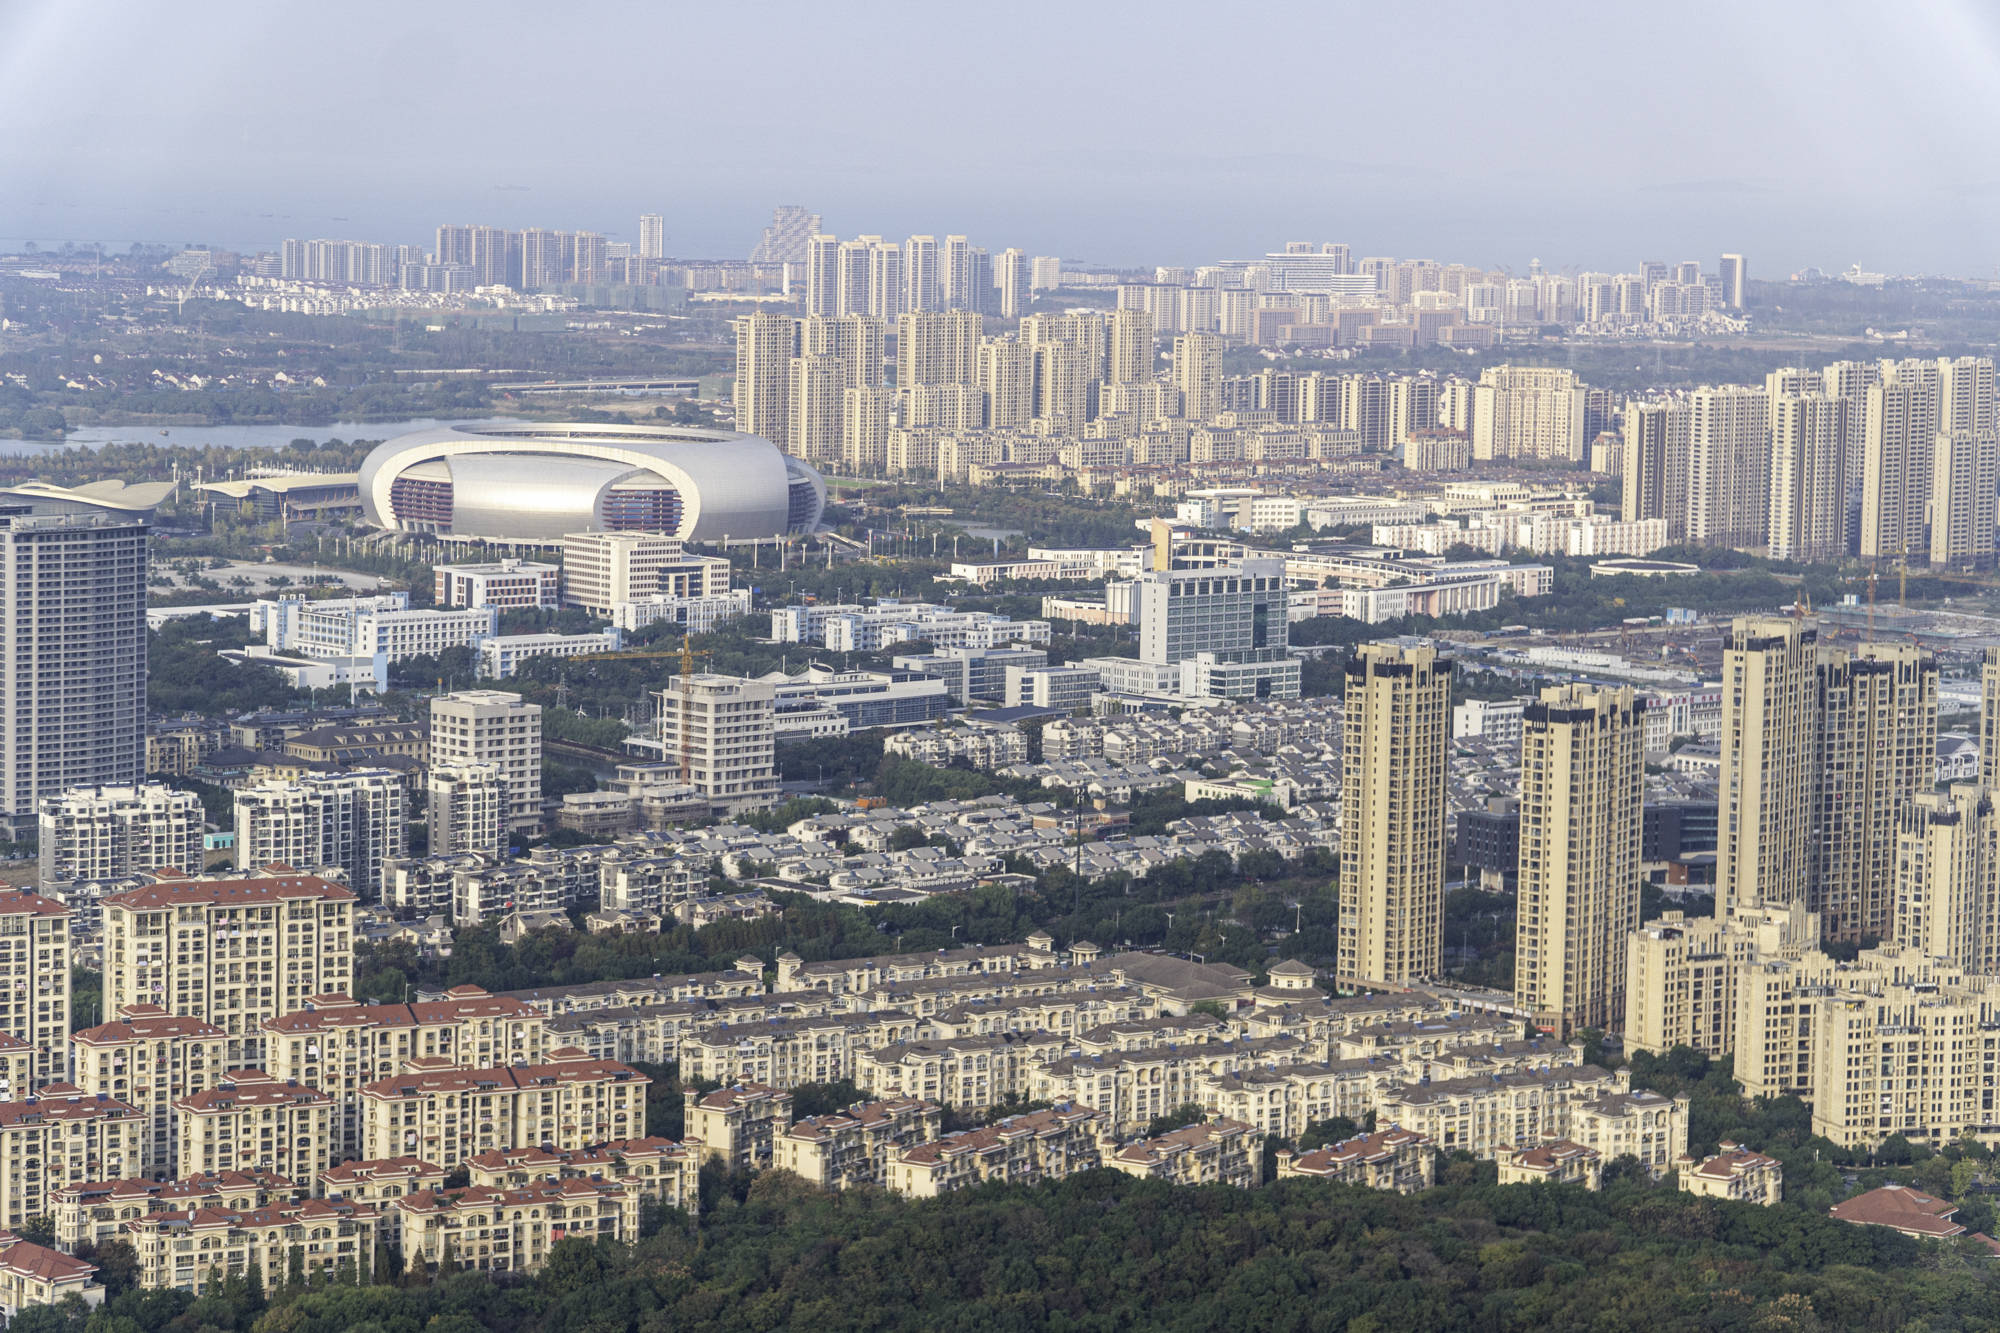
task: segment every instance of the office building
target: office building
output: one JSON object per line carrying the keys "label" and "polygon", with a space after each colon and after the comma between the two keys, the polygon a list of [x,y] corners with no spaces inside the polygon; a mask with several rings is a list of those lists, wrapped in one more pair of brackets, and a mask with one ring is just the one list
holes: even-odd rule
{"label": "office building", "polygon": [[272,652],[321,659],[383,658],[391,663],[417,656],[434,656],[452,648],[469,647],[498,631],[498,611],[493,606],[451,610],[411,609],[406,591],[367,597],[353,597],[315,601],[293,596],[253,602],[249,615],[250,631],[262,634]]}
{"label": "office building", "polygon": [[234,794],[235,858],[238,870],[251,871],[277,865],[316,872],[337,867],[344,875],[344,882],[366,901],[380,901],[383,860],[404,855],[407,846],[405,792],[402,776],[387,769],[304,775],[294,780],[271,778]]}
{"label": "office building", "polygon": [[443,856],[471,853],[500,860],[507,848],[508,785],[499,766],[487,763],[454,763],[432,765],[427,774],[428,855]]}
{"label": "office building", "polygon": [[1847,941],[1889,938],[1894,909],[1897,812],[1911,797],[1932,787],[1935,757],[1938,668],[1935,658],[1912,645],[1869,643],[1851,651],[1824,645],[1817,649],[1814,686],[1808,701],[1816,751],[1806,773],[1812,785],[1806,901],[1809,909],[1820,915],[1825,938]]}
{"label": "office building", "polygon": [[[67,1078],[67,1038],[70,1026],[72,946],[69,910],[60,903],[30,892],[0,888],[0,983],[0,1033],[31,1048],[30,1083],[35,1087]],[[12,1096],[25,1097],[27,1089],[15,1088]]]}
{"label": "office building", "polygon": [[434,566],[434,601],[441,607],[455,608],[552,609],[559,605],[562,573],[561,566],[510,559],[494,562],[471,564],[443,564]]}
{"label": "office building", "polygon": [[1203,692],[1220,687],[1228,698],[1298,698],[1298,665],[1287,650],[1287,585],[1282,561],[1254,557],[1213,568],[1173,568],[1145,570],[1133,579],[1132,598],[1139,626],[1140,662],[1163,666],[1184,666],[1206,656],[1208,665],[1242,668],[1234,672],[1194,671],[1205,678]]}
{"label": "office building", "polygon": [[679,538],[662,534],[631,531],[587,531],[567,534],[562,538],[563,556],[562,604],[607,617],[621,603],[641,601],[660,595],[681,598],[702,598],[726,595],[730,589],[730,562],[724,557],[690,555]]}
{"label": "office building", "polygon": [[1547,688],[1523,712],[1517,911],[1516,1000],[1540,1029],[1565,1037],[1578,1028],[1609,1028],[1623,1019],[1627,938],[1638,928],[1644,768],[1644,706],[1629,687],[1614,691],[1573,685]]}
{"label": "office building", "polygon": [[39,814],[39,857],[38,886],[46,890],[77,881],[120,879],[136,872],[164,868],[192,874],[203,868],[204,814],[198,794],[154,784],[136,786],[84,787],[43,798]]}
{"label": "office building", "polygon": [[658,733],[665,758],[682,764],[682,781],[694,788],[720,812],[761,809],[775,803],[778,783],[775,765],[776,688],[767,682],[707,673],[671,677],[660,697]]}
{"label": "office building", "polygon": [[142,778],[145,753],[146,626],[145,621],[146,523],[100,513],[34,514],[28,506],[0,506],[0,700],[0,751],[7,758],[0,779],[0,815],[15,842],[36,837],[41,800],[77,787],[134,784]]}
{"label": "office building", "polygon": [[1402,982],[1437,974],[1441,963],[1447,762],[1450,745],[1450,684],[1453,662],[1431,645],[1365,644],[1346,667],[1338,971],[1344,981]]}
{"label": "office building", "polygon": [[354,893],[344,886],[307,875],[292,874],[259,878],[170,880],[110,895],[104,899],[104,1006],[114,1014],[132,1005],[153,1004],[171,1014],[200,1015],[229,1034],[228,1057],[234,1067],[254,1065],[262,1058],[261,1022],[300,1007],[314,995],[352,990],[354,970]]}
{"label": "office building", "polygon": [[506,787],[506,825],[508,832],[536,836],[542,827],[542,717],[540,705],[524,702],[519,694],[489,690],[472,690],[440,696],[431,701],[431,758],[433,766],[488,765],[498,769]]}
{"label": "office building", "polygon": [[191,1173],[181,1167],[173,1104],[176,1098],[205,1090],[221,1082],[227,1069],[228,1035],[219,1027],[200,1018],[171,1014],[154,1003],[125,1006],[112,1021],[76,1032],[72,1037],[73,1082],[88,1096],[103,1096],[135,1107],[144,1117],[133,1171],[145,1176],[176,1178]]}
{"label": "office building", "polygon": [[1818,749],[1814,732],[1817,630],[1800,619],[1739,616],[1724,639],[1720,840],[1717,864],[1717,915],[1726,919],[1735,906],[1780,906],[1805,900],[1810,826]]}

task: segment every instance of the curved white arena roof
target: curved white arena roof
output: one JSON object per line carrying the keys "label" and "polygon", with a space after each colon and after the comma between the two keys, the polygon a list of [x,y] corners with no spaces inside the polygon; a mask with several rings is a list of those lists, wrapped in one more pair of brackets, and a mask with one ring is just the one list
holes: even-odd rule
{"label": "curved white arena roof", "polygon": [[553,541],[570,532],[623,528],[667,532],[689,541],[762,538],[814,530],[825,505],[825,483],[816,471],[759,436],[698,428],[619,424],[498,422],[466,424],[418,431],[387,441],[371,452],[360,469],[360,496],[367,521],[385,529],[510,541]]}

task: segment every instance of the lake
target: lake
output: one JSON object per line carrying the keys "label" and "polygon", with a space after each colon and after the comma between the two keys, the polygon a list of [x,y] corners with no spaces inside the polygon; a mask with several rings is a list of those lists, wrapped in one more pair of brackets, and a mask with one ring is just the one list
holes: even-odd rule
{"label": "lake", "polygon": [[339,422],[319,427],[282,424],[207,426],[118,426],[79,428],[60,441],[0,439],[0,456],[30,456],[74,448],[94,448],[118,442],[175,446],[263,449],[282,448],[298,437],[311,439],[320,444],[328,440],[385,439],[416,430],[457,423],[463,419],[426,419],[380,422]]}

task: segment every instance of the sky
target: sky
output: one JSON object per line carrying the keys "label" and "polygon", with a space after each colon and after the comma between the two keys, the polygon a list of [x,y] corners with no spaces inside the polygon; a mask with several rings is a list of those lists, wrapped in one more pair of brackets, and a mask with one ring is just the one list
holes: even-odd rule
{"label": "sky", "polygon": [[639,212],[662,212],[673,256],[744,258],[777,203],[806,204],[834,234],[966,233],[975,243],[1112,266],[1189,265],[1260,254],[1292,240],[1346,241],[1355,253],[1514,268],[1631,270],[1640,262],[1747,254],[1753,275],[1775,277],[1804,266],[2000,277],[2000,7],[1981,0],[1688,0],[1675,6],[1548,0],[1240,5],[1009,0],[1003,5],[405,0],[293,4],[236,0],[0,0],[0,248],[68,241],[271,248],[288,235],[430,244],[439,222],[587,229],[635,241]]}

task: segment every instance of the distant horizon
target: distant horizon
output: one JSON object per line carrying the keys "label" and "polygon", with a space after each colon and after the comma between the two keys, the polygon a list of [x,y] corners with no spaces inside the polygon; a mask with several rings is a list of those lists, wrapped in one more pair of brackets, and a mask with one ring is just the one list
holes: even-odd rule
{"label": "distant horizon", "polygon": [[1022,0],[1005,18],[868,8],[858,14],[775,0],[750,18],[726,7],[578,11],[550,32],[544,10],[509,0],[422,7],[354,0],[338,16],[208,0],[198,15],[116,0],[14,0],[0,24],[0,243],[201,243],[264,250],[292,235],[427,245],[441,221],[590,230],[631,241],[641,212],[663,214],[671,254],[694,258],[746,257],[776,203],[813,207],[836,235],[962,232],[994,252],[1009,246],[1108,267],[1194,266],[1303,239],[1345,241],[1356,253],[1500,268],[1632,272],[1641,261],[1744,254],[1756,279],[1812,267],[1989,278],[2000,274],[1990,210],[2000,190],[2000,149],[1979,128],[2000,121],[2000,13],[1968,0],[1915,0],[1889,13],[1865,0],[1692,1],[1674,14],[1555,0],[1520,9],[1444,0],[1413,9],[1288,3],[1240,16],[1173,0],[1142,12]]}
{"label": "distant horizon", "polygon": [[[1520,260],[1483,260],[1444,253],[1403,253],[1394,247],[1364,246],[1339,235],[1288,234],[1198,258],[1105,257],[1023,245],[1019,248],[1041,255],[1053,254],[1081,269],[1134,270],[1161,267],[1193,267],[1256,259],[1297,241],[1347,243],[1355,261],[1381,254],[1401,261],[1418,260],[1524,274],[1538,261],[1546,272],[1559,274],[1583,272],[1633,273],[1644,260],[1671,264],[1698,259],[1705,273],[1715,273],[1721,254],[1744,254],[1752,281],[1784,281],[1793,273],[1814,267],[1833,277],[1857,262],[1863,270],[1896,277],[1971,280],[2000,277],[2000,267],[1990,274],[1900,268],[1892,263],[1855,259],[1760,266],[1755,253],[1722,247],[1709,254],[1661,250],[1638,257],[1594,264],[1566,262],[1539,252]],[[325,239],[433,248],[438,226],[472,224],[519,230],[530,227],[598,233],[610,241],[637,245],[637,212],[626,229],[578,225],[547,219],[501,221],[496,210],[484,215],[468,214],[430,225],[414,238],[403,233],[379,234],[361,229],[353,217],[328,217],[322,226],[299,228],[261,239],[191,235],[178,239],[85,233],[69,236],[0,234],[0,253],[23,253],[30,241],[43,251],[59,250],[66,244],[81,248],[102,245],[107,254],[125,252],[132,244],[173,249],[208,247],[240,254],[277,253],[286,239]],[[898,243],[913,235],[967,234],[972,244],[997,253],[1010,245],[1002,238],[988,239],[956,227],[889,229],[877,226],[837,227],[822,214],[824,231],[846,239],[863,234],[878,234]],[[772,217],[768,208],[734,251],[677,251],[671,229],[667,235],[667,258],[679,262],[744,262]]]}

